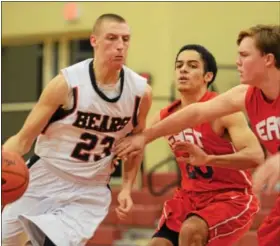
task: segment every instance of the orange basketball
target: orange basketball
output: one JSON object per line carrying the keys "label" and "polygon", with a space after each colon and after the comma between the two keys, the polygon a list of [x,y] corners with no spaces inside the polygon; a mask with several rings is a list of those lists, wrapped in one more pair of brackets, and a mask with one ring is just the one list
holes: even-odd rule
{"label": "orange basketball", "polygon": [[27,188],[29,181],[29,171],[27,167],[23,158],[19,154],[12,152],[2,151],[2,175],[1,179],[2,201],[2,205],[6,205],[15,201],[23,195]]}

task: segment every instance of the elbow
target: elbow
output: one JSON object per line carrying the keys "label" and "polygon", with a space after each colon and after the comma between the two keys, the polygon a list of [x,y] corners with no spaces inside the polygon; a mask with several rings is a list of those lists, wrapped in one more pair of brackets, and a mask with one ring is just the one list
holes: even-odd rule
{"label": "elbow", "polygon": [[262,164],[263,164],[263,163],[265,160],[265,156],[263,151],[261,150],[263,149],[257,149],[259,150],[255,151],[250,155],[252,159],[252,161],[254,164],[253,168],[254,167],[256,167]]}

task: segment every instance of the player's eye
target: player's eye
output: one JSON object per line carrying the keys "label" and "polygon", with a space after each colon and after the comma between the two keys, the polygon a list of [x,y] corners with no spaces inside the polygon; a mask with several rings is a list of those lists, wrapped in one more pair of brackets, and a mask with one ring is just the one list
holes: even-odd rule
{"label": "player's eye", "polygon": [[194,64],[190,64],[190,67],[194,69],[198,67],[198,66]]}
{"label": "player's eye", "polygon": [[117,39],[117,37],[115,36],[108,36],[107,39],[112,41]]}
{"label": "player's eye", "polygon": [[181,63],[176,63],[175,67],[178,68],[180,68],[184,65]]}
{"label": "player's eye", "polygon": [[130,37],[123,37],[123,41],[126,42],[128,42],[130,39]]}

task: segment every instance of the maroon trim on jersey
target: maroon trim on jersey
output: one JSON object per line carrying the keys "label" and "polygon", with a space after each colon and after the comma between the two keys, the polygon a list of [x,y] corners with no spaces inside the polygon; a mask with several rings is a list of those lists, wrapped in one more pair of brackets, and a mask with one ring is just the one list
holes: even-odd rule
{"label": "maroon trim on jersey", "polygon": [[174,102],[167,108],[167,112],[169,113],[172,113],[175,109],[181,105],[181,101],[179,100],[178,100]]}
{"label": "maroon trim on jersey", "polygon": [[89,64],[89,73],[91,81],[93,88],[98,95],[104,100],[108,102],[113,103],[117,102],[120,98],[122,94],[124,86],[124,72],[123,68],[121,69],[120,74],[120,93],[117,97],[113,98],[108,98],[98,87],[96,83],[96,79],[93,67],[93,59]]}
{"label": "maroon trim on jersey", "polygon": [[[171,114],[180,104],[181,106],[181,100],[179,99],[173,102],[168,106],[160,111],[160,120],[164,119],[165,118]],[[198,102],[203,102],[207,101],[212,98],[213,98],[218,95],[217,94],[216,92],[206,91],[205,93]]]}
{"label": "maroon trim on jersey", "polygon": [[38,155],[34,154],[34,155],[30,157],[31,158],[27,161],[26,165],[27,164],[28,169],[30,169],[39,159],[40,161],[40,157]]}
{"label": "maroon trim on jersey", "polygon": [[135,99],[134,110],[133,112],[132,123],[135,128],[138,124],[138,114],[140,102],[141,98],[138,96],[136,96]]}
{"label": "maroon trim on jersey", "polygon": [[57,121],[61,120],[70,115],[74,112],[77,107],[78,97],[78,87],[75,87],[71,90],[73,90],[73,97],[74,99],[73,106],[72,108],[67,110],[60,106],[58,108],[52,116],[51,118],[45,127],[42,131],[41,134],[45,134],[46,131],[51,124]]}
{"label": "maroon trim on jersey", "polygon": [[160,112],[160,120],[162,120],[171,114],[177,107],[181,105],[181,100],[177,100],[173,102],[172,101],[171,105],[167,106],[167,107],[162,109]]}

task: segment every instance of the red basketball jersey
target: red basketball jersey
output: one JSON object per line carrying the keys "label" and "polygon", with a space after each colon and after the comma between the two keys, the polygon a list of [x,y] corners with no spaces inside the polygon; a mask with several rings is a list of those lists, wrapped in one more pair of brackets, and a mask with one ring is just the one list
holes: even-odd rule
{"label": "red basketball jersey", "polygon": [[275,101],[269,101],[264,98],[261,90],[255,87],[249,87],[247,92],[246,97],[245,103],[248,116],[249,117],[252,129],[263,145],[271,154],[273,154],[280,150],[280,94]]}
{"label": "red basketball jersey", "polygon": [[[186,190],[200,192],[227,189],[251,188],[251,176],[249,171],[239,170],[209,166],[196,167],[184,162],[179,162],[178,164],[180,168],[182,180],[181,183],[182,188]],[[231,142],[218,136],[213,130],[210,123],[204,123],[192,128],[189,128],[175,135],[167,136],[170,147],[174,144],[175,141],[188,141],[197,145],[204,150],[207,154],[222,155],[234,153],[234,148]],[[173,113],[177,107],[182,103],[179,99],[160,111],[160,118],[163,119]],[[217,95],[216,93],[207,91],[200,101],[200,102],[209,100]],[[183,153],[176,152],[173,153],[177,158]]]}

